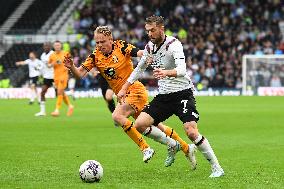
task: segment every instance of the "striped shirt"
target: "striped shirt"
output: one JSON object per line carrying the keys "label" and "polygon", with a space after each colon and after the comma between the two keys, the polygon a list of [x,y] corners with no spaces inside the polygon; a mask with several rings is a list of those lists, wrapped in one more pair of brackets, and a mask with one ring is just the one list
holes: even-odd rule
{"label": "striped shirt", "polygon": [[169,70],[175,69],[177,72],[177,77],[170,77],[166,76],[165,78],[158,80],[158,88],[159,94],[167,94],[180,91],[187,89],[194,89],[193,84],[189,76],[186,71],[186,67],[185,58],[183,50],[183,46],[179,40],[175,38],[170,36],[166,36],[162,44],[158,47],[151,42],[149,42],[145,47],[143,55],[138,64],[130,76],[127,81],[133,83],[141,76],[147,67],[146,58],[149,56],[153,56],[153,62],[150,66],[154,68],[159,68]]}

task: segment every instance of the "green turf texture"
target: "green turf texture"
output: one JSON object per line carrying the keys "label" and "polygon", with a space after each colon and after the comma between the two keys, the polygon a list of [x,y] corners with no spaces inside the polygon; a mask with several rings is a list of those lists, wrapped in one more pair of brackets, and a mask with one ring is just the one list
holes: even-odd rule
{"label": "green turf texture", "polygon": [[[42,117],[33,117],[40,107],[36,104],[28,105],[26,100],[0,100],[0,188],[108,188],[156,188],[280,188],[284,186],[284,97],[252,97],[197,97],[197,104],[200,115],[199,128],[200,132],[208,138],[217,155],[226,175],[222,178],[214,179],[209,179],[210,167],[208,163],[198,151],[198,167],[196,171],[191,171],[182,151],[178,154],[175,163],[170,167],[164,167],[164,160],[166,156],[166,147],[146,138],[147,142],[157,151],[154,157],[148,164],[142,163],[142,155],[136,146],[120,128],[115,128],[103,99],[79,99],[74,101],[75,107],[74,114],[71,118],[66,116],[67,107],[63,105],[60,117],[55,118],[50,116]],[[78,174],[78,170],[81,163],[89,159],[98,160],[104,167],[104,176],[100,183],[89,184],[81,181]],[[177,130],[181,137],[189,141],[186,137],[181,123],[175,116],[166,121],[167,124]],[[47,110],[50,114],[54,107],[55,99],[47,99]]]}

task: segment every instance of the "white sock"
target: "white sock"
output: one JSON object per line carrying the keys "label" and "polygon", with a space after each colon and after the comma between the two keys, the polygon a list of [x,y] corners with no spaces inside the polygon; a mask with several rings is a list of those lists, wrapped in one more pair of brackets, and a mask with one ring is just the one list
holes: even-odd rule
{"label": "white sock", "polygon": [[45,101],[41,101],[40,104],[40,112],[45,113]]}
{"label": "white sock", "polygon": [[196,145],[200,152],[202,152],[203,156],[208,160],[211,165],[219,165],[219,163],[215,154],[214,153],[214,152],[211,146],[210,145],[209,141],[203,136],[199,134],[196,140],[192,142],[194,142],[195,146]]}
{"label": "white sock", "polygon": [[41,102],[41,100],[40,93],[39,95],[36,91],[36,96],[39,103]]}
{"label": "white sock", "polygon": [[33,89],[31,92],[30,101],[33,102],[34,102],[34,100],[36,96],[35,91]]}
{"label": "white sock", "polygon": [[176,141],[169,137],[163,132],[161,130],[154,126],[151,126],[147,128],[143,133],[143,135],[144,135],[156,141],[161,143],[162,144],[168,145],[172,147],[176,145]]}

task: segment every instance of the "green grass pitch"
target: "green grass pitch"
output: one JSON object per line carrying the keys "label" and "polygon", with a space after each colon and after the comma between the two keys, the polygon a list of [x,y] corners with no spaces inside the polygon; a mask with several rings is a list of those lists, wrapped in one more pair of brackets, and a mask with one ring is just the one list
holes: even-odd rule
{"label": "green grass pitch", "polygon": [[[210,167],[208,163],[198,151],[198,167],[196,171],[191,171],[183,153],[179,153],[174,164],[166,169],[163,165],[166,154],[166,147],[146,138],[147,142],[157,151],[154,157],[148,164],[142,163],[142,155],[136,146],[124,133],[121,128],[115,128],[111,119],[111,115],[102,99],[79,99],[74,101],[75,107],[74,115],[70,118],[65,115],[67,109],[63,104],[60,117],[54,118],[50,116],[42,117],[33,117],[40,107],[36,104],[29,106],[26,100],[0,100],[0,188],[111,188],[156,188],[280,188],[284,188],[284,97],[197,97],[197,104],[201,117],[199,123],[199,131],[209,139],[225,171],[226,176],[216,179],[209,179]],[[103,164],[104,176],[100,183],[87,184],[81,181],[78,174],[78,170],[81,163],[89,159],[95,159]],[[180,121],[175,117],[166,120],[166,124],[176,129],[182,138],[187,140]],[[47,110],[50,114],[54,107],[55,99],[47,99]]]}

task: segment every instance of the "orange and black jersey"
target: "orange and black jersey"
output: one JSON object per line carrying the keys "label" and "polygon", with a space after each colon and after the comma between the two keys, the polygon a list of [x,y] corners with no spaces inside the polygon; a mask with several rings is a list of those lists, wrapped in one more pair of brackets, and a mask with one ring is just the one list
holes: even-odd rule
{"label": "orange and black jersey", "polygon": [[108,82],[110,86],[116,94],[118,93],[132,72],[133,70],[133,66],[132,62],[131,57],[137,57],[138,48],[121,40],[115,40],[113,46],[112,52],[106,55],[102,53],[96,48],[93,52],[85,61],[81,66],[89,72],[92,68],[96,67],[101,74]]}

